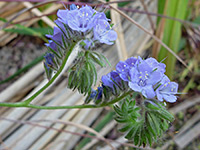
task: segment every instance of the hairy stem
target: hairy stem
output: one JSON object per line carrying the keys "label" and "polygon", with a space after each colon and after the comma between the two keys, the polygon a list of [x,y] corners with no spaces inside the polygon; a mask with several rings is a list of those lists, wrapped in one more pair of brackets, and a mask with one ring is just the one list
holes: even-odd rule
{"label": "hairy stem", "polygon": [[0,108],[1,106],[8,107],[25,107],[29,105],[31,101],[32,101],[40,94],[52,84],[60,74],[64,68],[68,59],[74,48],[77,43],[74,43],[67,52],[62,64],[60,68],[50,81],[44,85],[41,89],[36,92],[36,93],[26,100],[22,102],[14,103],[0,103]]}
{"label": "hairy stem", "polygon": [[99,108],[111,105],[123,99],[130,94],[131,94],[132,91],[127,91],[129,92],[125,93],[119,97],[114,99],[111,101],[107,103],[99,105],[82,105],[66,106],[43,106],[35,105],[28,103],[30,104],[24,104],[23,102],[17,103],[0,103],[0,107],[24,107],[38,109],[48,109],[52,110],[57,109],[79,109],[94,108]]}

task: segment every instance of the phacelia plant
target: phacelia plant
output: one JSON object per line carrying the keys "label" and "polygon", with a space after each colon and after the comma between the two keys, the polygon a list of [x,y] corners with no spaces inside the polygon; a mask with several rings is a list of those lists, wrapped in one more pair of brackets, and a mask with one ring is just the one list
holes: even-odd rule
{"label": "phacelia plant", "polygon": [[[96,84],[97,74],[95,64],[104,67],[109,63],[105,56],[94,51],[97,44],[103,44],[112,45],[117,38],[117,34],[109,23],[110,19],[107,18],[103,12],[99,12],[87,5],[79,8],[75,4],[71,5],[69,10],[59,10],[57,13],[58,19],[54,22],[58,25],[54,29],[52,34],[47,35],[50,41],[46,44],[48,51],[44,57],[44,66],[49,82],[31,97],[23,102],[13,103],[0,103],[0,106],[11,107],[26,107],[40,109],[49,109],[98,108],[113,105],[113,108],[116,114],[115,120],[121,125],[120,131],[125,133],[125,138],[133,141],[135,145],[151,145],[153,141],[157,140],[169,127],[169,123],[173,121],[174,117],[167,111],[163,102],[164,101],[172,103],[177,101],[177,96],[178,84],[170,81],[168,77],[165,74],[165,64],[159,62],[153,58],[142,59],[141,57],[136,58],[132,57],[124,61],[120,61],[116,66],[116,70],[112,71],[106,75],[102,76],[101,83],[96,90],[91,87]],[[71,58],[72,62],[68,69],[68,86],[70,89],[77,90],[86,96],[86,98],[83,105],[67,106],[40,106],[31,104],[32,100],[52,84],[55,80],[62,72]],[[134,100],[133,95],[136,93],[141,96],[141,100]]]}

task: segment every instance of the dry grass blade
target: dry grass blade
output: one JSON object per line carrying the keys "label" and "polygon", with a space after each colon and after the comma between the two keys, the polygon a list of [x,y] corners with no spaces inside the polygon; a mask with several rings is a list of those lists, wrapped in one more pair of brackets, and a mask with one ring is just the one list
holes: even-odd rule
{"label": "dry grass blade", "polygon": [[[46,16],[44,16],[40,18],[45,22],[51,27],[53,28],[55,25],[55,23],[50,19]],[[43,14],[36,8],[35,8],[31,10],[33,14],[34,13],[36,16],[40,16]],[[22,4],[28,8],[32,8],[35,6],[33,5],[32,4],[28,2],[25,2]]]}
{"label": "dry grass blade", "polygon": [[3,145],[4,148],[5,146],[4,150],[10,150],[10,147],[9,149],[3,141],[1,135],[0,137],[0,145]]}
{"label": "dry grass blade", "polygon": [[[5,120],[11,122],[13,122],[19,124],[25,124],[38,127],[44,128],[52,130],[55,130],[59,132],[69,133],[74,135],[86,137],[91,138],[95,138],[99,140],[101,140],[107,143],[108,143],[110,142],[106,139],[99,136],[95,137],[96,136],[91,136],[86,134],[82,134],[78,133],[65,130],[53,128],[54,127],[48,127],[44,125],[41,125],[34,122],[38,122],[45,121],[51,122],[50,120],[46,120],[26,121],[18,120],[10,119],[2,117],[0,117],[1,120]],[[76,125],[76,127],[82,128],[83,130],[83,128],[89,131],[89,132],[92,131],[92,133],[96,134],[96,132],[95,132],[90,129],[87,129],[90,127],[82,127],[84,126],[79,124],[66,122],[60,121],[55,121],[55,123],[60,123],[68,125]],[[112,145],[111,148],[113,149]],[[53,120],[52,122],[54,122]],[[109,145],[110,147],[110,144]]]}
{"label": "dry grass blade", "polygon": [[[114,125],[115,127],[117,123],[115,122],[117,121],[113,121],[111,122],[104,127],[100,132],[101,135],[105,135],[109,133],[108,132],[114,128]],[[96,139],[93,139],[93,140],[82,148],[82,150],[89,150],[92,146],[98,142]]]}
{"label": "dry grass blade", "polygon": [[[26,121],[18,120],[10,119],[2,117],[0,117],[1,120],[3,120],[19,124],[25,124],[37,127],[44,128],[49,130],[53,130],[59,132],[67,133],[79,136],[90,138],[96,139],[106,142],[103,138],[93,136],[86,134],[82,134],[78,133],[65,130],[55,128],[51,127],[46,127],[48,126],[38,124],[30,121]],[[148,149],[135,146],[132,144],[125,143],[121,143],[121,142],[109,139],[105,139],[109,142],[119,143],[120,144],[126,146],[140,149],[145,150],[155,150],[153,149]]]}
{"label": "dry grass blade", "polygon": [[[117,30],[116,30],[118,37],[116,41],[117,48],[118,54],[119,59],[123,61],[127,59],[128,57],[128,56],[125,43],[123,30],[122,27],[120,15],[116,12],[112,10],[111,11],[111,16],[113,24],[117,25]],[[117,3],[115,3],[111,4],[115,7],[117,7]],[[112,3],[115,0],[111,0]]]}
{"label": "dry grass blade", "polygon": [[109,147],[110,145],[111,149],[116,149],[109,143],[110,142],[106,140],[103,136],[93,129],[89,127],[82,124],[75,123],[70,121],[55,120],[54,121],[50,120],[33,120],[30,122],[45,122],[58,123],[66,125],[69,125],[74,126],[78,128],[82,129],[94,134],[98,137],[104,139],[104,140],[108,145]]}
{"label": "dry grass blade", "polygon": [[[128,20],[134,24],[139,28],[148,34],[155,40],[158,42],[165,48],[173,55],[186,67],[192,72],[188,67],[186,63],[174,52],[164,43],[157,37],[149,32],[148,30],[139,24],[123,12],[117,8],[110,5],[109,6],[123,16]],[[103,0],[97,0],[103,3],[105,3],[105,1]]]}
{"label": "dry grass blade", "polygon": [[37,7],[51,2],[52,2],[56,1],[54,0],[50,1],[47,1],[37,4],[32,7],[24,9],[20,11],[9,20],[1,27],[0,26],[0,30],[4,29],[5,28],[14,20],[22,14]]}
{"label": "dry grass blade", "polygon": [[[164,38],[163,37],[164,30],[165,24],[165,18],[161,18],[161,20],[156,31],[156,36],[160,39]],[[160,48],[160,44],[158,42],[154,42],[152,50],[152,56],[157,59],[158,57],[158,53]],[[166,13],[167,9],[165,6],[164,11],[164,16]],[[165,4],[167,7],[168,0],[165,2]]]}
{"label": "dry grass blade", "polygon": [[193,97],[189,99],[188,99],[181,103],[177,105],[169,110],[171,113],[176,114],[181,111],[183,110],[187,110],[186,109],[195,105],[199,103],[200,103],[200,98],[198,95],[197,97]]}

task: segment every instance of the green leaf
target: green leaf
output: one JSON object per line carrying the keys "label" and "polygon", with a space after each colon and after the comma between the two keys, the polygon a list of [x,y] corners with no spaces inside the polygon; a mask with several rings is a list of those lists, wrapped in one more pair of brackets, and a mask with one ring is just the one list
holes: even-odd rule
{"label": "green leaf", "polygon": [[134,144],[140,146],[142,145],[145,146],[149,144],[150,146],[154,140],[155,141],[167,130],[169,121],[168,120],[170,117],[163,117],[163,114],[170,114],[171,115],[165,108],[162,104],[153,100],[148,100],[155,103],[156,104],[152,106],[151,102],[149,102],[147,106],[143,106],[143,109],[137,106],[136,105],[135,101],[130,100],[133,98],[129,97],[126,97],[122,104],[118,106],[119,105],[115,105],[114,108],[116,115],[115,119],[118,123],[122,124],[122,127],[118,130],[125,133],[125,137],[129,140],[133,140]]}
{"label": "green leaf", "polygon": [[83,41],[81,41],[80,44],[82,46],[86,46],[86,43]]}
{"label": "green leaf", "polygon": [[106,61],[109,66],[111,67],[111,65],[107,58],[102,54],[101,54],[97,52],[91,52],[93,53],[99,57],[99,58],[102,62]]}
{"label": "green leaf", "polygon": [[88,63],[89,67],[90,65],[91,71],[94,75],[95,82],[93,83],[96,84],[97,80],[97,74],[96,69],[94,65],[90,60]]}
{"label": "green leaf", "polygon": [[101,60],[97,55],[90,53],[90,55],[89,55],[93,62],[94,62],[102,67],[105,67],[105,63],[102,61]]}
{"label": "green leaf", "polygon": [[[143,130],[145,131],[143,132],[145,135],[149,145],[151,146],[152,144],[153,139],[149,131],[150,130],[145,129],[147,130]],[[147,144],[147,143],[146,142],[146,144]]]}
{"label": "green leaf", "polygon": [[119,115],[122,116],[123,114],[123,113],[120,109],[118,105],[114,105],[114,107],[113,107],[115,112]]}
{"label": "green leaf", "polygon": [[75,71],[71,71],[69,74],[68,83],[68,85],[71,89],[72,87],[72,82],[75,77]]}
{"label": "green leaf", "polygon": [[131,127],[129,123],[128,125],[126,125],[119,129],[120,132],[125,132],[131,129],[129,128]]}
{"label": "green leaf", "polygon": [[153,125],[156,131],[157,136],[161,135],[160,134],[160,124],[161,124],[163,123],[159,121],[159,118],[156,118],[153,113],[151,113],[149,114],[152,119]]}

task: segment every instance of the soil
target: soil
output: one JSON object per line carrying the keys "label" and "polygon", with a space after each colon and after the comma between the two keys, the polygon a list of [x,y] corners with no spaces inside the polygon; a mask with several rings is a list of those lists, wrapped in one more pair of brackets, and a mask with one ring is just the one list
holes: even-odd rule
{"label": "soil", "polygon": [[[38,39],[34,37],[27,36],[23,36],[18,38],[6,46],[0,48],[0,81],[4,80],[28,64],[36,58],[40,56],[45,53],[47,49],[44,47],[42,42]],[[4,90],[7,87],[15,81],[19,76],[14,79],[8,82],[1,85],[0,86],[0,91]],[[20,77],[22,75],[21,73]]]}

